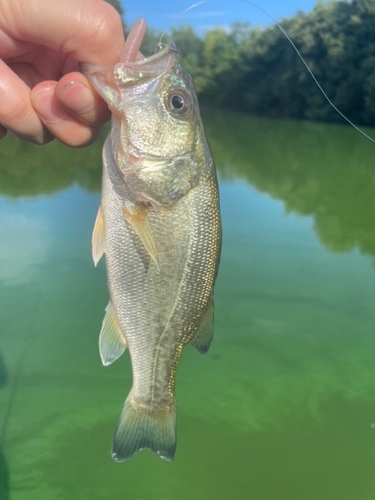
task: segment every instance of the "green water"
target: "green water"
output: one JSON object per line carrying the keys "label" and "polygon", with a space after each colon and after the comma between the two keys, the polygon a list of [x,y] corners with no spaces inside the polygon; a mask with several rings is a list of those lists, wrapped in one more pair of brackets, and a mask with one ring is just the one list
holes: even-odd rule
{"label": "green water", "polygon": [[56,143],[39,148],[8,138],[0,143],[0,499],[21,500],[214,500],[218,499],[291,500],[374,500],[375,491],[375,340],[375,147],[349,128],[298,122],[267,120],[241,115],[205,112],[205,124],[219,172],[224,236],[222,259],[215,295],[216,319],[214,341],[207,356],[199,356],[191,346],[183,350],[177,374],[176,387],[178,402],[178,445],[174,463],[165,463],[146,450],[125,464],[114,464],[109,457],[112,437],[124,400],[132,384],[128,353],[107,369],[101,366],[97,345],[100,326],[108,300],[104,261],[95,269],[91,260],[91,233],[98,206],[101,170],[100,142],[85,150],[70,150]]}

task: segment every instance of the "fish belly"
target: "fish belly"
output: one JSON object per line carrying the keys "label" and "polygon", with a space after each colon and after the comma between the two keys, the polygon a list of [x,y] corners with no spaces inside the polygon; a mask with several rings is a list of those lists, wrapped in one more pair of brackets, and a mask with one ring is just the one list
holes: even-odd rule
{"label": "fish belly", "polygon": [[127,196],[131,196],[125,185],[121,175],[111,159],[104,162],[102,200],[105,228],[105,245],[108,283],[111,301],[122,333],[129,349],[133,373],[132,397],[139,405],[147,407],[154,411],[163,411],[164,407],[174,404],[174,378],[179,355],[183,346],[191,340],[201,324],[205,313],[212,303],[213,288],[218,266],[221,242],[221,230],[216,176],[213,164],[207,166],[198,183],[169,211],[151,211],[148,215],[155,239],[159,258],[159,269],[149,255],[140,239],[124,216],[122,209]]}

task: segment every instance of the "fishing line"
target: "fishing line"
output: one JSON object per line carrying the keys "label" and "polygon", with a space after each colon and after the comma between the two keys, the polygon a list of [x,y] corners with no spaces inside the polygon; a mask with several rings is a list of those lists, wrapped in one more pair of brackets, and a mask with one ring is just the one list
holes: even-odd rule
{"label": "fishing line", "polygon": [[192,9],[198,6],[208,2],[210,0],[204,0],[192,5],[172,18],[172,19],[165,28],[160,37],[157,47],[161,47],[162,43],[162,39],[166,33],[166,32],[170,26],[174,23],[174,21],[187,12]]}
{"label": "fishing line", "polygon": [[[369,140],[375,144],[375,140],[369,136],[342,113],[333,103],[327,95],[306,62],[294,43],[285,31],[277,21],[266,11],[262,8],[248,0],[238,0],[244,3],[248,4],[257,9],[266,15],[280,30],[286,38],[290,43],[297,54],[313,79],[318,88],[330,105],[343,119],[353,127],[361,134]],[[158,42],[157,47],[161,47],[162,43],[162,40],[168,29],[174,21],[184,14],[190,10],[212,0],[202,0],[202,1],[192,5],[180,13],[175,16],[168,24],[164,30]]]}

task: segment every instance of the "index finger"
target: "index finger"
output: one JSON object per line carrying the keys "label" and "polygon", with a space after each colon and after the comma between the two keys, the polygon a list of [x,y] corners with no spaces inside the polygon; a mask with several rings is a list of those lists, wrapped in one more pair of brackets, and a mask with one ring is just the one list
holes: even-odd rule
{"label": "index finger", "polygon": [[96,65],[112,65],[118,62],[124,42],[121,19],[116,10],[109,4],[102,0],[66,0],[59,2],[48,0],[35,0],[28,2],[24,0],[0,0],[0,30],[17,40],[37,43],[64,53],[69,53],[78,61],[90,63]]}

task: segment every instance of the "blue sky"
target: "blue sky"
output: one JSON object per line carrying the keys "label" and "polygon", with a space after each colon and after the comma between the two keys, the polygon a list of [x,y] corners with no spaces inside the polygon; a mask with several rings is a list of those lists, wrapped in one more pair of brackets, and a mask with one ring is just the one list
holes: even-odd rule
{"label": "blue sky", "polygon": [[[193,9],[174,22],[175,27],[184,22],[192,24],[201,34],[204,30],[219,24],[227,26],[236,20],[249,21],[253,24],[259,24],[266,25],[272,23],[268,17],[253,7],[238,0],[209,0],[208,2]],[[125,20],[130,24],[140,17],[144,18],[151,27],[164,30],[173,17],[199,0],[122,0],[122,4],[125,10]],[[255,0],[255,3],[265,10],[278,21],[283,17],[294,15],[299,9],[308,12],[313,8],[316,0]]]}

